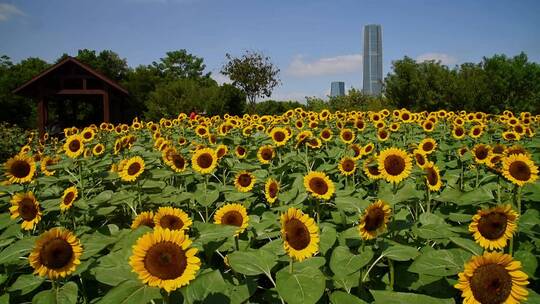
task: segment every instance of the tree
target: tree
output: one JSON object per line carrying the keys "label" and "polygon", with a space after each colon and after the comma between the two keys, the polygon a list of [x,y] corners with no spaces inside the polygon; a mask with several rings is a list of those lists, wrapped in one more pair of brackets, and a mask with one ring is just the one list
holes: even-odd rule
{"label": "tree", "polygon": [[271,62],[269,57],[253,51],[246,51],[241,57],[233,57],[227,53],[226,57],[228,61],[221,69],[221,74],[229,77],[232,81],[232,85],[240,89],[246,94],[249,104],[251,113],[255,108],[255,102],[257,97],[270,97],[272,91],[280,82],[278,75],[280,70]]}
{"label": "tree", "polygon": [[[75,57],[78,60],[86,64],[115,81],[120,81],[124,79],[129,70],[126,59],[121,57],[113,51],[109,50],[104,50],[97,54],[95,50],[84,49],[80,49]],[[69,55],[64,53],[56,62],[59,62],[65,59]]]}
{"label": "tree", "polygon": [[184,78],[196,79],[205,78],[210,78],[210,73],[202,74],[207,65],[203,64],[204,59],[188,53],[185,49],[178,50],[166,53],[166,57],[160,58],[160,62],[153,62],[152,66],[158,70],[163,77],[173,80]]}

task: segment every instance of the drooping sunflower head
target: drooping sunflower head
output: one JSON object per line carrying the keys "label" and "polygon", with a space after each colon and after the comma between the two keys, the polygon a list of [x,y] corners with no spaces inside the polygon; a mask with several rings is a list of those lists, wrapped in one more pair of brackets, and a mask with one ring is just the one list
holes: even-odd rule
{"label": "drooping sunflower head", "polygon": [[280,185],[278,181],[272,178],[269,178],[265,184],[265,196],[267,201],[271,206],[277,199],[277,197],[280,189]]}
{"label": "drooping sunflower head", "polygon": [[340,130],[340,137],[341,141],[347,144],[349,144],[353,142],[355,138],[355,134],[354,133],[351,129],[345,128]]}
{"label": "drooping sunflower head", "polygon": [[239,227],[235,234],[238,235],[245,231],[246,228],[248,227],[249,219],[246,208],[242,205],[237,203],[229,203],[219,208],[214,215],[214,224],[227,225]]}
{"label": "drooping sunflower head", "polygon": [[439,191],[442,185],[442,183],[439,170],[437,166],[432,163],[434,162],[428,162],[424,168],[423,168],[426,175],[426,182],[427,186],[430,191]]}
{"label": "drooping sunflower head", "polygon": [[363,146],[361,151],[361,155],[364,156],[368,155],[373,152],[375,147],[373,143],[370,142]]}
{"label": "drooping sunflower head", "polygon": [[42,173],[47,176],[53,176],[56,172],[56,170],[50,170],[50,166],[52,166],[58,163],[58,158],[53,158],[49,156],[46,156],[42,158],[40,162],[40,168]]}
{"label": "drooping sunflower head", "polygon": [[270,136],[276,146],[284,146],[290,138],[289,134],[285,128],[278,127],[274,128],[270,131]]}
{"label": "drooping sunflower head", "polygon": [[71,232],[62,228],[53,228],[40,235],[35,244],[34,248],[29,257],[30,264],[34,269],[34,273],[44,277],[54,280],[58,278],[63,278],[74,272],[76,268],[80,263],[79,257],[82,255],[83,249],[77,237]]}
{"label": "drooping sunflower head", "polygon": [[142,282],[150,286],[162,288],[169,292],[186,285],[195,278],[195,276],[201,265],[200,259],[196,257],[197,249],[191,247],[192,241],[182,231],[165,229],[157,227],[152,231],[147,233],[138,239],[136,243],[133,247],[133,253],[129,260],[129,264]]}
{"label": "drooping sunflower head", "polygon": [[464,271],[458,274],[458,282],[454,287],[462,291],[463,303],[487,303],[491,304],[506,303],[519,303],[527,299],[528,292],[525,286],[528,284],[528,277],[521,269],[521,262],[513,260],[512,256],[498,252],[486,252],[481,256],[473,256],[464,267]]}
{"label": "drooping sunflower head", "polygon": [[361,158],[362,156],[363,147],[362,147],[357,144],[351,144],[349,147],[352,151],[353,156],[352,154],[353,159],[357,160]]}
{"label": "drooping sunflower head", "polygon": [[533,183],[537,180],[538,176],[538,168],[532,160],[527,155],[523,154],[512,154],[508,156],[503,158],[502,166],[502,170],[503,176],[513,183],[519,186],[522,186],[528,183]]}
{"label": "drooping sunflower head", "polygon": [[320,239],[319,234],[319,228],[313,219],[296,208],[289,208],[286,212],[281,215],[281,233],[284,244],[284,249],[291,258],[300,261],[302,261],[312,256],[318,252]]}
{"label": "drooping sunflower head", "polygon": [[378,169],[378,165],[376,159],[372,157],[365,160],[363,166],[363,171],[366,176],[370,179],[375,180],[383,178],[382,172]]}
{"label": "drooping sunflower head", "polygon": [[40,208],[40,206],[32,192],[28,192],[26,193],[18,193],[13,195],[10,202],[11,202],[10,213],[11,211],[11,219],[15,219],[19,216],[22,220],[21,228],[25,230],[32,230],[35,226],[41,219],[42,214]]}
{"label": "drooping sunflower head", "polygon": [[156,213],[155,212],[154,221],[155,227],[159,227],[164,229],[175,230],[187,230],[192,225],[192,221],[188,214],[182,210],[178,208],[170,207],[160,207]]}
{"label": "drooping sunflower head", "polygon": [[424,138],[418,145],[418,150],[423,153],[426,154],[430,154],[435,150],[437,146],[437,142],[432,138]]}
{"label": "drooping sunflower head", "polygon": [[335,192],[335,188],[334,184],[326,174],[322,172],[310,171],[304,178],[304,185],[307,191],[311,193],[314,197],[325,200],[329,200]]}
{"label": "drooping sunflower head", "polygon": [[486,249],[493,250],[499,250],[506,247],[507,241],[512,238],[513,234],[517,228],[517,223],[518,215],[509,204],[494,207],[489,209],[478,210],[477,214],[473,216],[472,222],[469,226],[469,231],[472,233],[475,240],[479,245]]}
{"label": "drooping sunflower head", "polygon": [[238,191],[243,192],[248,192],[252,190],[256,181],[256,180],[255,176],[251,173],[246,171],[242,171],[238,173],[237,173],[235,177],[235,181],[234,184]]}
{"label": "drooping sunflower head", "polygon": [[417,149],[416,148],[413,152],[413,155],[415,159],[417,166],[423,169],[428,163],[427,155],[421,151]]}
{"label": "drooping sunflower head", "polygon": [[220,144],[216,149],[216,154],[219,159],[220,159],[226,155],[228,151],[228,147],[226,145]]}
{"label": "drooping sunflower head", "polygon": [[131,182],[135,181],[144,171],[145,167],[145,162],[140,156],[136,156],[126,160],[125,164],[122,164],[122,168],[119,168],[119,175],[121,180]]}
{"label": "drooping sunflower head", "polygon": [[398,183],[404,179],[409,176],[412,168],[412,162],[410,156],[403,150],[399,148],[389,148],[382,151],[378,157],[378,168],[381,173],[386,180],[393,183]]}
{"label": "drooping sunflower head", "polygon": [[141,226],[146,226],[151,228],[155,228],[154,215],[153,211],[145,211],[140,213],[139,213],[136,218],[132,221],[131,228],[132,230],[136,229]]}
{"label": "drooping sunflower head", "polygon": [[192,159],[192,166],[194,170],[201,174],[209,174],[213,172],[217,166],[217,155],[214,149],[208,148],[203,148],[198,150],[193,154]]}
{"label": "drooping sunflower head", "polygon": [[84,151],[84,145],[82,136],[78,134],[76,134],[68,137],[65,142],[63,148],[67,156],[71,158],[75,158],[81,155]]}
{"label": "drooping sunflower head", "polygon": [[338,164],[338,168],[341,174],[347,176],[354,174],[356,170],[356,163],[354,159],[350,157],[343,157]]}
{"label": "drooping sunflower head", "polygon": [[76,187],[74,186],[68,187],[70,188],[65,189],[62,197],[60,201],[60,209],[61,211],[65,211],[69,209],[73,206],[74,201],[77,199],[78,195],[78,191]]}
{"label": "drooping sunflower head", "polygon": [[269,164],[275,156],[275,151],[273,147],[269,145],[264,145],[266,146],[262,146],[258,149],[257,156],[257,157],[262,164]]}
{"label": "drooping sunflower head", "polygon": [[391,213],[391,209],[389,205],[381,200],[377,200],[377,201],[369,205],[365,210],[363,214],[360,218],[360,222],[358,226],[358,230],[362,238],[366,240],[374,239],[375,238],[386,230],[386,227],[390,217]]}
{"label": "drooping sunflower head", "polygon": [[31,182],[33,178],[36,170],[36,165],[34,161],[31,157],[20,154],[18,154],[13,157],[7,160],[5,164],[5,174],[8,180],[12,183],[26,183]]}

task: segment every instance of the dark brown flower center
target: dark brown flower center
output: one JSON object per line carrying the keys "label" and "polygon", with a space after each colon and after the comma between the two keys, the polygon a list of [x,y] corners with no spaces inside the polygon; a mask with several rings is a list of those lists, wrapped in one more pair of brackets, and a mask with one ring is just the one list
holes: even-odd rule
{"label": "dark brown flower center", "polygon": [[477,159],[482,160],[483,160],[488,156],[489,152],[489,150],[484,146],[479,146],[478,148],[474,150],[475,155]]}
{"label": "dark brown flower center", "polygon": [[160,218],[160,226],[163,228],[167,228],[173,230],[181,230],[184,225],[183,221],[178,217],[173,215],[164,215],[164,216]]}
{"label": "dark brown flower center", "polygon": [[322,138],[327,139],[330,137],[330,132],[327,130],[323,130],[322,135],[321,133],[322,137]]}
{"label": "dark brown flower center", "polygon": [[71,192],[68,192],[64,198],[63,204],[67,205],[71,204],[75,197],[75,193],[73,191],[69,191]]}
{"label": "dark brown flower center", "polygon": [[483,237],[490,240],[494,240],[499,238],[504,235],[507,225],[507,218],[506,214],[498,212],[493,212],[486,215],[483,215],[478,222],[478,230]]}
{"label": "dark brown flower center", "polygon": [[219,148],[217,151],[217,157],[220,158],[224,156],[226,152],[227,151],[223,148]]}
{"label": "dark brown flower center", "polygon": [[103,149],[103,147],[101,146],[96,146],[96,150],[95,148],[96,153],[101,153],[101,152]]}
{"label": "dark brown flower center", "polygon": [[16,160],[12,165],[10,169],[10,172],[14,177],[19,178],[23,178],[28,176],[31,170],[31,166],[30,165],[27,161],[21,160]]}
{"label": "dark brown flower center", "polygon": [[271,183],[270,183],[268,191],[271,198],[275,198],[277,195],[278,190],[278,186],[277,183],[273,182]]}
{"label": "dark brown flower center", "polygon": [[423,144],[422,149],[427,152],[431,151],[434,147],[433,143],[429,141]]}
{"label": "dark brown flower center", "polygon": [[28,198],[24,198],[19,202],[18,207],[18,211],[22,219],[26,221],[30,221],[34,219],[38,213],[38,209],[33,199]]}
{"label": "dark brown flower center", "polygon": [[73,256],[73,249],[71,245],[65,240],[60,238],[56,238],[46,242],[41,249],[39,256],[41,264],[51,269],[59,269],[64,267],[69,264]]}
{"label": "dark brown flower center", "polygon": [[252,180],[251,176],[247,173],[243,173],[239,175],[238,180],[238,184],[243,187],[247,187],[251,185]]}
{"label": "dark brown flower center", "polygon": [[245,148],[241,147],[237,147],[237,151],[238,155],[242,156],[244,155],[246,151]]}
{"label": "dark brown flower center", "polygon": [[272,159],[273,155],[273,151],[269,148],[263,148],[261,152],[261,156],[263,160],[268,161]]}
{"label": "dark brown flower center", "polygon": [[415,153],[415,158],[417,162],[420,166],[423,166],[425,164],[425,160],[424,155],[423,155],[419,153]]}
{"label": "dark brown flower center", "polygon": [[180,277],[184,272],[187,266],[187,258],[183,249],[178,245],[169,241],[165,241],[153,245],[147,252],[144,261],[145,268],[150,274],[163,280],[171,280]]}
{"label": "dark brown flower center", "polygon": [[510,164],[509,168],[509,172],[511,176],[520,181],[529,181],[531,177],[531,170],[525,162],[517,160],[519,161],[514,161]]}
{"label": "dark brown flower center", "polygon": [[172,162],[176,168],[183,169],[185,166],[185,161],[183,157],[177,154],[173,154],[171,158],[172,158]]}
{"label": "dark brown flower center", "polygon": [[470,281],[471,290],[474,296],[475,300],[483,304],[497,304],[504,303],[510,295],[512,287],[512,279],[505,267],[497,264],[489,264],[478,267],[475,271]]}
{"label": "dark brown flower center", "polygon": [[377,207],[368,211],[368,212],[364,219],[365,224],[364,228],[368,231],[374,231],[380,228],[384,223],[384,218],[385,214],[382,208]]}
{"label": "dark brown flower center", "polygon": [[343,132],[342,136],[345,141],[350,141],[352,138],[352,133],[350,131],[347,131]]}
{"label": "dark brown flower center", "polygon": [[234,226],[241,227],[243,222],[243,217],[241,213],[235,210],[232,210],[227,212],[222,216],[221,223],[226,225],[230,225]]}
{"label": "dark brown flower center", "polygon": [[400,175],[405,169],[406,164],[404,159],[401,156],[397,155],[388,155],[384,160],[384,167],[387,173],[394,176]]}
{"label": "dark brown flower center", "polygon": [[473,131],[473,135],[478,136],[480,133],[480,129],[478,128],[474,128]]}
{"label": "dark brown flower center", "polygon": [[70,141],[68,147],[71,152],[77,152],[81,148],[81,144],[79,140],[77,139]]}
{"label": "dark brown flower center", "polygon": [[137,162],[134,162],[129,166],[127,171],[128,175],[132,176],[138,173],[141,169],[141,164]]}
{"label": "dark brown flower center", "polygon": [[430,167],[428,168],[426,168],[427,179],[428,183],[432,186],[434,186],[438,183],[439,179],[439,177],[435,169]]}
{"label": "dark brown flower center", "polygon": [[379,137],[382,139],[386,139],[388,136],[388,132],[385,130],[380,130],[379,133]]}
{"label": "dark brown flower center", "polygon": [[373,147],[372,145],[369,145],[365,147],[365,153],[370,153],[372,151]]}
{"label": "dark brown flower center", "polygon": [[273,137],[276,142],[282,142],[286,137],[284,133],[280,131],[278,131],[274,133]]}
{"label": "dark brown flower center", "polygon": [[84,131],[83,136],[85,139],[90,139],[92,137],[92,133],[90,132],[85,132]]}
{"label": "dark brown flower center", "polygon": [[463,128],[459,127],[455,129],[455,135],[459,137],[463,135],[464,133],[464,132]]}
{"label": "dark brown flower center", "polygon": [[328,185],[324,179],[320,177],[314,177],[310,179],[309,183],[309,187],[312,191],[316,193],[316,194],[323,195],[327,193],[329,189]]}
{"label": "dark brown flower center", "polygon": [[290,246],[296,250],[301,250],[305,249],[309,245],[311,238],[309,231],[305,224],[299,220],[294,218],[287,221],[285,225],[285,237],[287,242]]}
{"label": "dark brown flower center", "polygon": [[202,169],[206,169],[210,167],[211,166],[213,161],[213,157],[211,154],[207,153],[200,154],[196,161],[198,166],[202,168]]}
{"label": "dark brown flower center", "polygon": [[355,165],[354,161],[350,160],[351,159],[347,159],[342,162],[342,167],[345,172],[351,172],[355,169]]}

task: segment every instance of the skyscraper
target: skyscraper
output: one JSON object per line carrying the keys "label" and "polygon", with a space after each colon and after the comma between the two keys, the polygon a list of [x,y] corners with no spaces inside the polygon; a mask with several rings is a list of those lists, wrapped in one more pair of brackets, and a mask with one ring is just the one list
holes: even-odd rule
{"label": "skyscraper", "polygon": [[364,26],[364,38],[363,61],[363,89],[364,93],[372,95],[380,95],[382,90],[383,73],[382,68],[382,29],[380,25],[373,24]]}
{"label": "skyscraper", "polygon": [[344,96],[345,94],[345,83],[343,82],[338,81],[336,82],[332,82],[331,85],[331,89],[330,96],[333,97],[340,96]]}

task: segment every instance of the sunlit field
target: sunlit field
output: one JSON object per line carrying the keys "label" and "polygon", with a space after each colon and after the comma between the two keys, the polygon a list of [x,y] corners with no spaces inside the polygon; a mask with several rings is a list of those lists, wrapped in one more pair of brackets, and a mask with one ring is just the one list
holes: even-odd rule
{"label": "sunlit field", "polygon": [[540,139],[535,132],[540,126],[540,116],[527,113],[492,114],[443,111],[414,113],[404,109],[375,112],[310,112],[298,108],[279,116],[220,116],[190,118],[183,114],[156,122],[135,120],[130,124],[103,124],[64,130],[65,138],[30,136],[26,145],[6,162],[0,176],[0,303],[397,303],[540,303],[537,263],[540,252],[540,185],[537,180],[540,160]]}

